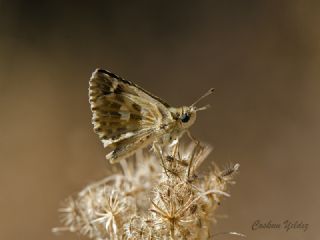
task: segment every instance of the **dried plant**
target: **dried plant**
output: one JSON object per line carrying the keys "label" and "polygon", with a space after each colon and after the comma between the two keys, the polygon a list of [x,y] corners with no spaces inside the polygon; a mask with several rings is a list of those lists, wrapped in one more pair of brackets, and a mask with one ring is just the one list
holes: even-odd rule
{"label": "dried plant", "polygon": [[59,210],[64,227],[52,229],[54,232],[67,231],[76,232],[95,240],[111,239],[212,239],[214,235],[211,231],[212,224],[215,220],[215,212],[222,198],[230,195],[226,193],[227,185],[233,182],[233,176],[238,172],[239,163],[222,170],[213,165],[206,173],[200,173],[199,168],[211,151],[210,146],[197,143],[192,143],[184,145],[178,143],[158,152],[157,156],[149,152],[137,152],[134,160],[122,160],[120,164],[121,169],[117,172],[98,182],[93,183],[86,187],[74,197],[69,197],[65,202],[64,207]]}

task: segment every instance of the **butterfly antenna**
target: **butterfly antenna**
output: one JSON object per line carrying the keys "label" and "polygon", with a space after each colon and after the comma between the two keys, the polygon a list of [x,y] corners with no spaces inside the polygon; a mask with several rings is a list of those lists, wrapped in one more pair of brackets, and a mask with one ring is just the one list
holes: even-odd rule
{"label": "butterfly antenna", "polygon": [[193,107],[194,106],[204,98],[210,95],[214,92],[214,91],[216,89],[212,88],[210,89],[198,99],[190,106]]}
{"label": "butterfly antenna", "polygon": [[209,103],[208,105],[202,106],[204,107],[196,108],[195,110],[196,112],[199,111],[205,110],[211,107]]}

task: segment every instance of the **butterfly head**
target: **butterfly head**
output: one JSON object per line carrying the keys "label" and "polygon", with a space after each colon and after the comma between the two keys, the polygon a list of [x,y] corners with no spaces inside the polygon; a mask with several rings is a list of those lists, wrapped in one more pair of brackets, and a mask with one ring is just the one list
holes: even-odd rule
{"label": "butterfly head", "polygon": [[206,109],[210,107],[210,105],[207,105],[199,108],[195,106],[197,103],[205,97],[213,93],[215,89],[211,88],[210,90],[203,95],[196,101],[190,106],[184,106],[179,109],[181,111],[178,111],[178,120],[180,125],[182,129],[186,129],[190,127],[195,121],[196,119],[196,115],[197,111],[205,110]]}
{"label": "butterfly head", "polygon": [[183,130],[188,128],[195,122],[196,118],[196,112],[194,107],[190,107],[184,106],[183,108],[182,106],[178,114],[178,120],[179,124]]}

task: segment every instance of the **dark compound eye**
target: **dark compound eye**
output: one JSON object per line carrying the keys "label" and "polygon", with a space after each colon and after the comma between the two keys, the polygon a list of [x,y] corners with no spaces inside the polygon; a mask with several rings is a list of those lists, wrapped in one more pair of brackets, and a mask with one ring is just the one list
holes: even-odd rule
{"label": "dark compound eye", "polygon": [[181,119],[181,121],[185,123],[189,121],[190,117],[189,114],[186,113],[182,115],[180,119]]}

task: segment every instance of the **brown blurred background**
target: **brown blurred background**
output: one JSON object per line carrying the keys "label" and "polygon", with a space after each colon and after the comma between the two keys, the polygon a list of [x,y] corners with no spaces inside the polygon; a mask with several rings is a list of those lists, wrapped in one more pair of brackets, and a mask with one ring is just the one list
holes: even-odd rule
{"label": "brown blurred background", "polygon": [[[87,93],[89,76],[96,67],[103,67],[135,82],[166,100],[174,106],[189,104],[211,87],[216,87],[216,94],[205,100],[202,104],[211,103],[212,109],[200,113],[192,132],[197,137],[212,144],[216,148],[208,161],[214,161],[223,166],[230,162],[241,164],[241,172],[237,179],[237,184],[230,189],[232,197],[224,201],[219,213],[228,215],[228,219],[220,219],[215,228],[215,232],[234,231],[246,234],[249,239],[319,239],[318,219],[320,198],[318,184],[319,178],[320,102],[320,28],[319,1],[280,1],[185,1],[181,4],[171,1],[154,1],[119,3],[104,1],[27,1],[0,1],[0,97],[1,115],[0,124],[1,190],[0,239],[84,239],[76,235],[66,233],[56,237],[50,232],[52,227],[60,226],[57,210],[61,201],[69,195],[78,191],[87,184],[104,176],[107,171],[104,159],[105,151],[92,129]],[[252,231],[251,226],[258,219],[263,222],[302,221],[309,224],[308,231],[294,230],[260,230]],[[216,239],[239,239],[233,236],[222,236]]]}

